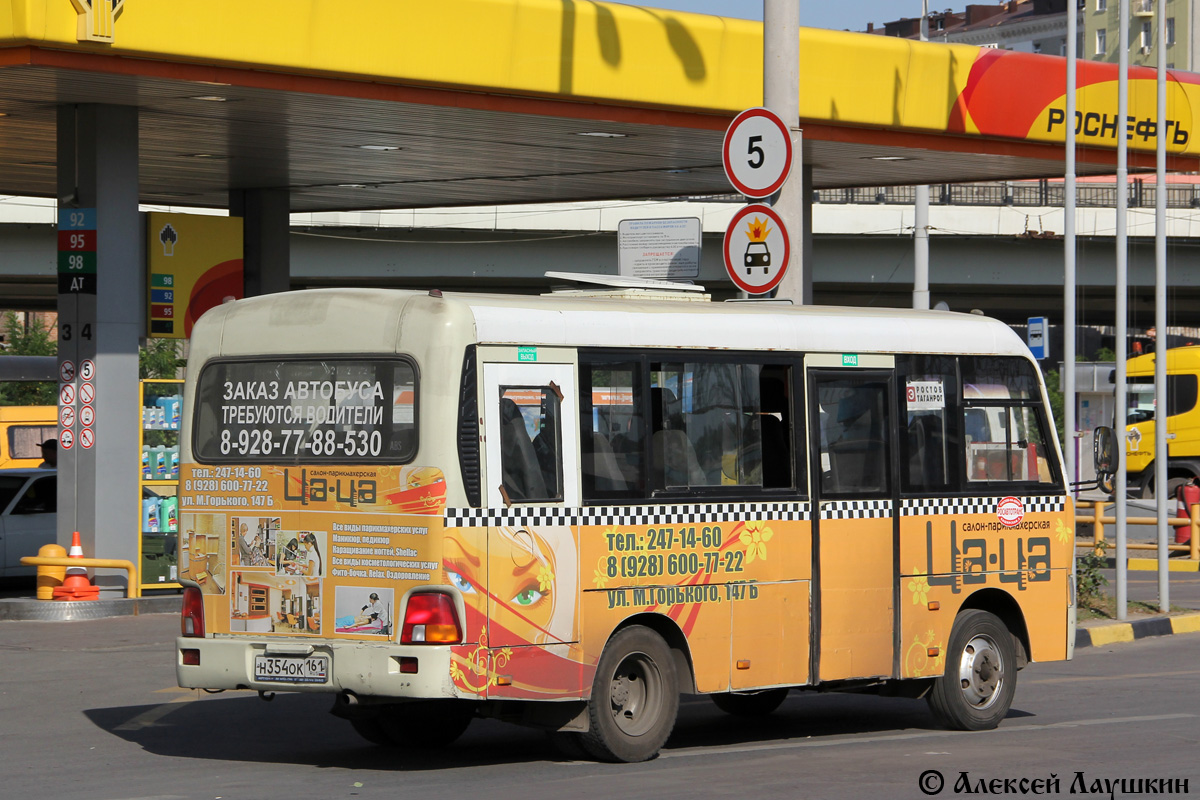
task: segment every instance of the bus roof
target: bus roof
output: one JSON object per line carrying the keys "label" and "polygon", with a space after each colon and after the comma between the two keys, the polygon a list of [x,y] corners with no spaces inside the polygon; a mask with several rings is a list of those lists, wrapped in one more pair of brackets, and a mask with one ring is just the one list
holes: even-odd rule
{"label": "bus roof", "polygon": [[732,350],[771,350],[837,352],[990,353],[1030,357],[1025,344],[1006,324],[977,315],[946,312],[823,306],[793,307],[779,304],[727,303],[684,303],[629,300],[446,294],[447,299],[468,303],[475,320],[479,343],[612,347],[617,346],[654,346]]}
{"label": "bus roof", "polygon": [[[1200,372],[1200,345],[1184,346],[1167,349],[1167,372]],[[1153,374],[1155,365],[1154,352],[1130,358],[1127,362],[1127,374],[1141,376]]]}
{"label": "bus roof", "polygon": [[657,347],[779,351],[983,354],[1031,357],[1023,341],[1006,324],[984,316],[949,312],[821,306],[793,307],[780,304],[672,302],[562,296],[522,296],[378,289],[316,289],[267,295],[218,306],[203,316],[194,334],[212,336],[217,325],[221,342],[215,349],[224,355],[309,352],[380,352],[381,344],[397,342],[402,322],[406,327],[445,303],[444,317],[474,322],[474,340],[481,344],[604,347]]}
{"label": "bus roof", "polygon": [[58,360],[56,356],[39,356],[1,355],[0,360],[0,381],[58,381]]}

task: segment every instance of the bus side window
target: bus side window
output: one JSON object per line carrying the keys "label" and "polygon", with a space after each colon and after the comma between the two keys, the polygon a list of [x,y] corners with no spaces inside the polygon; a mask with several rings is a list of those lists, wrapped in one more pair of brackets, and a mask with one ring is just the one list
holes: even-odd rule
{"label": "bus side window", "polygon": [[788,389],[791,380],[790,371],[787,367],[768,367],[763,369],[760,378],[760,415],[763,486],[767,488],[789,488],[793,486],[792,453],[794,437],[792,429],[792,412]]}
{"label": "bus side window", "polygon": [[968,483],[1000,482],[1054,484],[1059,480],[1049,452],[1045,413],[1033,366],[1022,358],[964,357],[962,361],[963,416],[965,443],[965,472]]}
{"label": "bus side window", "polygon": [[558,395],[548,387],[525,387],[501,386],[500,391],[500,423],[502,486],[512,502],[549,502],[562,500],[561,430]]}
{"label": "bus side window", "polygon": [[825,379],[817,384],[817,401],[820,407],[822,480],[821,485],[823,494],[861,495],[868,494],[885,494],[889,491],[887,433],[887,405],[886,384],[877,380],[851,380]]}
{"label": "bus side window", "polygon": [[644,496],[644,481],[642,465],[646,431],[642,414],[641,365],[636,362],[597,362],[581,365],[581,398],[580,409],[582,494],[585,500],[610,498],[614,499]]}
{"label": "bus side window", "polygon": [[[957,457],[961,444],[955,418],[958,401],[957,361],[954,357],[935,355],[913,355],[898,358],[897,363],[903,377],[900,400],[906,427],[900,431],[902,485],[904,492],[918,494],[942,494],[954,487]],[[970,436],[971,418],[967,416],[967,429]]]}

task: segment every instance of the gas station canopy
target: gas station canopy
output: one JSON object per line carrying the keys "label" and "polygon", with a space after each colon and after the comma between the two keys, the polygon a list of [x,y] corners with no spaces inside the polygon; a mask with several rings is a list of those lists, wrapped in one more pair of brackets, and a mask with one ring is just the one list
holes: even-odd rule
{"label": "gas station canopy", "polygon": [[[721,135],[734,113],[762,103],[762,32],[760,23],[607,3],[566,0],[308,0],[212,0],[203,4],[113,0],[0,0],[0,194],[55,197],[57,120],[62,106],[98,103],[138,107],[139,196],[142,203],[226,207],[230,189],[286,189],[294,212],[728,193],[720,159]],[[800,124],[815,188],[1060,176],[1065,130],[1065,61],[1061,58],[841,32],[800,29]],[[1115,171],[1116,67],[1080,62],[1077,119],[1080,175]],[[1200,76],[1173,71],[1169,82],[1167,131],[1171,170],[1200,170],[1192,107],[1200,104]],[[1130,93],[1131,170],[1153,167],[1155,72],[1133,70]]]}

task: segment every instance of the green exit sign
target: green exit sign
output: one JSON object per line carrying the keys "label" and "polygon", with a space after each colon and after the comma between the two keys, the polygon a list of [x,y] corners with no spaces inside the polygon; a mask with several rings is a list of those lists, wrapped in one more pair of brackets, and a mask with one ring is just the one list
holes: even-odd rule
{"label": "green exit sign", "polygon": [[518,347],[518,362],[537,362],[537,347]]}
{"label": "green exit sign", "polygon": [[842,366],[857,367],[859,356],[856,354],[842,354]]}

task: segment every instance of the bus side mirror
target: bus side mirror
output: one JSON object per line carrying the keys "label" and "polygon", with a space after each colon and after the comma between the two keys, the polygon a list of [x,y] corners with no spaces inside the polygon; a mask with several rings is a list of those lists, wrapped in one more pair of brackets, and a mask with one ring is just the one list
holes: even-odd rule
{"label": "bus side mirror", "polygon": [[1094,429],[1094,461],[1095,471],[1098,476],[1110,476],[1116,474],[1116,454],[1115,445],[1116,439],[1114,431],[1111,427],[1102,426]]}

